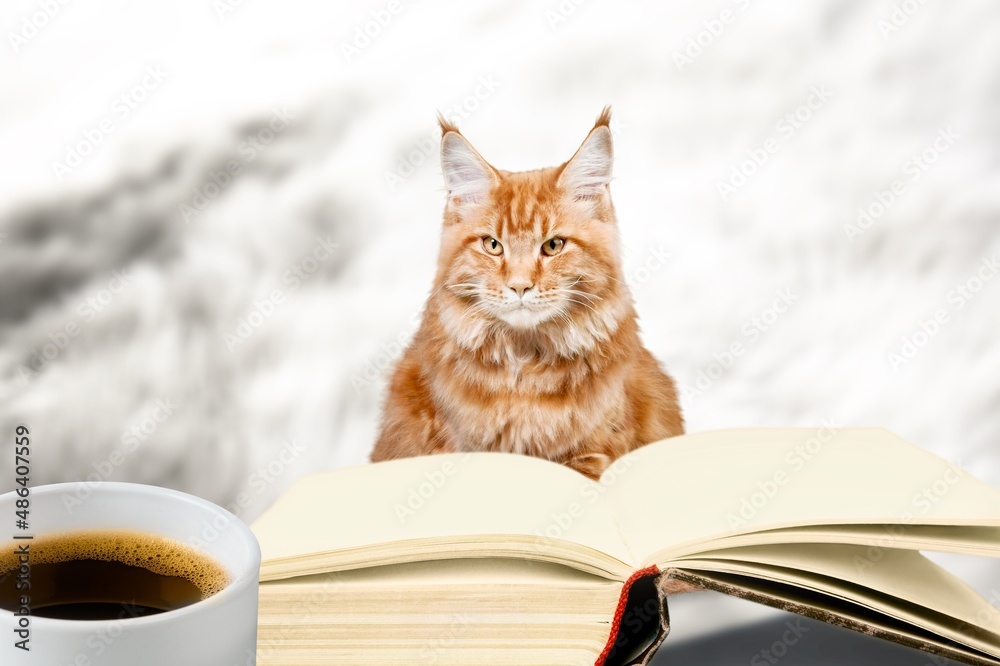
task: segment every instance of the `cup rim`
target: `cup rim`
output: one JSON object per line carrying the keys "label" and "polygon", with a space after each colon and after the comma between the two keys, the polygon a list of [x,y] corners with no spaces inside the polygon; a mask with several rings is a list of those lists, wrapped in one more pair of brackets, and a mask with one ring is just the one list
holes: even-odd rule
{"label": "cup rim", "polygon": [[[114,493],[134,493],[167,496],[175,500],[186,502],[226,516],[239,532],[250,551],[251,565],[222,590],[214,595],[183,607],[144,617],[129,617],[104,620],[75,620],[30,616],[32,624],[38,623],[41,627],[79,628],[100,626],[116,622],[122,622],[138,626],[167,621],[197,612],[206,605],[223,603],[238,595],[250,586],[259,584],[259,569],[261,557],[260,545],[250,527],[237,516],[221,506],[197,496],[169,488],[147,484],[103,481],[96,482],[79,481],[40,485],[31,489],[31,495],[38,493],[49,494],[69,491],[86,485],[91,491],[108,491]],[[16,490],[0,495],[0,503],[17,496]],[[13,611],[0,608],[0,617],[17,617]]]}

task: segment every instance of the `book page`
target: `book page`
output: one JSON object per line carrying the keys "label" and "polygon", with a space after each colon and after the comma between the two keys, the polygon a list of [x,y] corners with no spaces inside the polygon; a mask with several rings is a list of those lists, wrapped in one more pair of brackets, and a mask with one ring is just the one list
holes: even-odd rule
{"label": "book page", "polygon": [[[951,640],[935,632],[889,616],[858,603],[795,584],[775,582],[781,576],[723,573],[712,563],[708,569],[691,567],[673,570],[676,577],[692,584],[761,603],[863,633],[968,663],[981,664],[995,664],[996,660],[989,651],[980,650]],[[943,660],[931,656],[928,663],[943,663]],[[980,636],[989,640],[981,631],[975,630]],[[766,572],[774,569],[762,567]]]}
{"label": "book page", "polygon": [[1000,526],[1000,492],[970,476],[967,472],[913,445],[881,428],[743,428],[678,436],[638,449],[618,461],[615,482],[608,490],[623,536],[642,564],[661,563],[674,556],[698,551],[699,544],[758,531],[801,526],[871,524]]}
{"label": "book page", "polygon": [[[432,539],[429,557],[477,556],[467,551],[480,536],[509,551],[508,556],[523,556],[516,548],[543,554],[547,549],[569,544],[599,552],[604,559],[616,562],[619,573],[631,571],[632,556],[615,527],[610,508],[597,484],[568,468],[536,458],[506,454],[478,453],[426,456],[310,475],[296,482],[252,527],[261,545],[264,564],[261,577],[273,561],[292,559],[324,552],[339,552]],[[381,548],[377,556],[354,555],[367,566],[380,563],[378,557],[389,559],[393,548]]]}
{"label": "book page", "polygon": [[[976,626],[1000,637],[1000,610],[955,576],[929,560],[917,551],[888,548],[881,551],[849,545],[805,544],[783,544],[771,546],[757,546],[719,550],[697,555],[693,560],[735,563],[740,572],[753,573],[755,564],[783,569],[782,580],[794,584],[807,583],[824,591],[854,601],[859,601],[854,593],[849,591],[852,585],[862,586],[886,597],[923,607],[948,616],[958,623]],[[937,632],[939,627],[929,626],[910,611],[901,609],[888,601],[871,604],[878,610]],[[679,560],[675,565],[684,568],[689,560]]]}
{"label": "book page", "polygon": [[675,562],[676,567],[755,576],[820,592],[853,602],[973,648],[993,654],[1000,653],[1000,611],[960,580],[915,551],[887,549],[873,561],[870,549],[845,545],[814,545],[784,544],[780,546],[751,547],[720,550]]}
{"label": "book page", "polygon": [[744,545],[762,545],[784,543],[817,543],[862,545],[877,548],[895,548],[947,552],[986,557],[997,557],[1000,540],[1000,528],[994,527],[944,525],[885,525],[867,524],[863,525],[825,525],[817,527],[795,527],[757,532],[741,537],[730,537],[722,540],[722,546],[729,547]]}
{"label": "book page", "polygon": [[293,589],[304,586],[315,586],[341,589],[362,588],[366,590],[385,588],[392,590],[407,586],[465,585],[475,589],[487,585],[535,585],[545,587],[560,587],[597,588],[613,590],[615,602],[622,587],[619,583],[556,564],[526,560],[497,558],[499,559],[459,559],[444,561],[435,560],[301,576],[265,584],[266,589]]}

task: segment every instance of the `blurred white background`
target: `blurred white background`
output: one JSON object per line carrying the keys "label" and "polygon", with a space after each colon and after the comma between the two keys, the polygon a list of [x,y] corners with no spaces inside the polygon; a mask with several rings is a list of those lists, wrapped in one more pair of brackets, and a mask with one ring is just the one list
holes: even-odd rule
{"label": "blurred white background", "polygon": [[[18,0],[3,5],[0,81],[0,434],[25,421],[35,430],[34,483],[101,478],[171,486],[229,505],[250,521],[297,478],[312,471],[363,463],[373,442],[388,367],[414,329],[433,276],[442,203],[434,113],[444,111],[494,166],[515,170],[559,164],[572,154],[605,103],[615,107],[616,180],[612,187],[645,341],[682,385],[689,430],[762,425],[872,425],[885,427],[1000,486],[1000,116],[1000,7],[988,0],[951,2],[611,2],[603,0],[512,2],[186,0],[173,2]],[[963,574],[987,590],[992,569],[968,563]],[[0,457],[0,492],[12,487],[9,457]]]}

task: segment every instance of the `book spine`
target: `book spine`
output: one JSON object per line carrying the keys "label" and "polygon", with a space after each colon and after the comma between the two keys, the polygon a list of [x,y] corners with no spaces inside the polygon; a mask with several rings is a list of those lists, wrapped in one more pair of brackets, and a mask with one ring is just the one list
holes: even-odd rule
{"label": "book spine", "polygon": [[622,666],[636,664],[646,664],[669,631],[669,620],[666,614],[666,596],[659,583],[661,572],[655,565],[635,572],[624,584],[611,626],[606,646],[595,662],[595,666]]}

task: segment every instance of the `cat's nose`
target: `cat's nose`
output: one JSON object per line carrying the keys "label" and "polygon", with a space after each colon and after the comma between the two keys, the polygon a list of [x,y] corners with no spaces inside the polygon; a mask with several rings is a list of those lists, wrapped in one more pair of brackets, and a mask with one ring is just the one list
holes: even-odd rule
{"label": "cat's nose", "polygon": [[534,286],[532,282],[525,280],[513,282],[508,283],[508,287],[517,294],[519,298],[523,298],[526,292]]}

